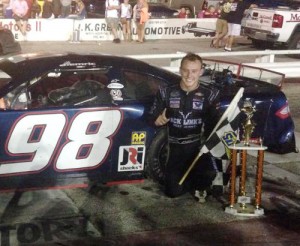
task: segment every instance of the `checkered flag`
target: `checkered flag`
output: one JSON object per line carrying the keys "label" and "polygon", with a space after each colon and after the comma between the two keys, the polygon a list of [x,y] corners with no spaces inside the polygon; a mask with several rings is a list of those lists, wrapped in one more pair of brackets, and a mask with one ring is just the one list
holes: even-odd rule
{"label": "checkered flag", "polygon": [[195,158],[193,162],[182,178],[179,183],[181,185],[202,154],[209,153],[214,157],[220,159],[229,159],[229,155],[228,146],[232,145],[237,139],[236,131],[238,130],[239,124],[239,117],[241,111],[239,107],[239,102],[243,95],[244,88],[240,88],[238,92],[235,96],[217,124],[210,135],[205,142],[196,158]]}
{"label": "checkered flag", "polygon": [[239,127],[240,117],[241,110],[238,104],[243,95],[244,88],[240,88],[240,89],[219,121],[210,135],[207,139],[200,151],[201,154],[210,152],[212,156],[216,158],[223,159],[229,159],[229,154],[228,147],[236,142],[238,137],[236,133]]}

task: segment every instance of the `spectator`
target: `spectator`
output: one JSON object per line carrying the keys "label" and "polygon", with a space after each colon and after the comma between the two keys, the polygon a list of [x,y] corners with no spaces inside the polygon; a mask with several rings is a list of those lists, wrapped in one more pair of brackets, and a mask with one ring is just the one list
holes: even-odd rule
{"label": "spectator", "polygon": [[145,24],[148,20],[149,19],[148,4],[146,0],[138,0],[138,1],[134,8],[135,14],[135,19],[137,27],[137,32],[138,38],[137,42],[142,43],[144,42],[145,36]]}
{"label": "spectator", "polygon": [[208,8],[208,4],[207,0],[205,0],[203,3],[202,10],[205,10],[205,12]]}
{"label": "spectator", "polygon": [[202,6],[200,11],[199,12],[197,16],[199,18],[203,18],[205,12],[207,11],[208,7],[208,2],[205,0]]}
{"label": "spectator", "polygon": [[245,10],[250,7],[256,6],[249,1],[235,0],[230,0],[231,5],[230,6],[230,11],[226,18],[228,23],[228,37],[224,50],[227,51],[232,51],[232,46],[236,37],[240,36],[241,28],[241,22]]}
{"label": "spectator", "polygon": [[121,19],[122,29],[125,42],[126,41],[131,41],[131,25],[132,11],[133,13],[132,7],[129,3],[129,0],[124,0],[124,3],[121,4]]}
{"label": "spectator", "polygon": [[27,17],[30,18],[31,18],[31,11],[33,3],[33,0],[26,0],[28,7]]}
{"label": "spectator", "polygon": [[2,0],[3,8],[3,17],[6,18],[12,18],[11,2],[10,0]]}
{"label": "spectator", "polygon": [[14,18],[19,29],[23,36],[26,36],[26,32],[28,19],[28,5],[26,1],[27,0],[14,0],[12,3],[12,8],[13,18]]}
{"label": "spectator", "polygon": [[52,0],[44,0],[42,15],[42,18],[49,19],[54,18],[52,3]]}
{"label": "spectator", "polygon": [[39,5],[37,0],[33,0],[31,10],[31,15],[30,13],[31,18],[38,18],[41,12],[41,6]]}
{"label": "spectator", "polygon": [[61,13],[60,17],[63,18],[65,18],[69,16],[71,12],[71,6],[72,0],[60,0],[61,4]]}
{"label": "spectator", "polygon": [[83,19],[86,18],[87,12],[85,6],[85,5],[82,0],[74,0],[76,3],[75,9],[75,13],[74,14],[78,16],[79,19]]}
{"label": "spectator", "polygon": [[199,152],[202,138],[202,128],[204,125],[204,136],[208,137],[211,131],[217,122],[217,112],[215,106],[216,101],[209,100],[208,93],[199,86],[199,78],[202,74],[202,58],[195,54],[188,54],[182,59],[180,68],[181,80],[178,84],[168,87],[160,89],[154,101],[150,114],[156,126],[168,126],[168,132],[169,148],[170,152],[165,171],[165,192],[168,197],[176,197],[186,192],[191,191],[195,192],[195,197],[201,202],[205,202],[206,191],[215,177],[216,173],[211,156],[207,155],[203,155],[200,159],[200,163],[194,167],[187,180],[180,186],[179,182]]}
{"label": "spectator", "polygon": [[113,42],[116,43],[120,43],[120,39],[118,35],[117,29],[119,24],[119,18],[120,4],[119,0],[106,0],[105,4],[106,8],[105,17],[106,15],[106,22],[109,28],[110,28],[113,35]]}
{"label": "spectator", "polygon": [[222,43],[226,43],[225,42],[224,40],[228,32],[228,24],[226,18],[230,11],[230,8],[231,4],[227,1],[225,2],[221,2],[220,5],[220,16],[217,20],[216,25],[216,34],[214,38],[212,39],[210,47],[219,48]]}
{"label": "spectator", "polygon": [[203,18],[217,18],[218,16],[218,12],[215,7],[216,6],[210,5],[206,11],[204,11],[203,16]]}
{"label": "spectator", "polygon": [[52,0],[52,10],[55,18],[56,18],[60,17],[62,12],[62,8],[61,1],[59,0]]}
{"label": "spectator", "polygon": [[192,14],[190,10],[191,9],[186,9],[186,18],[192,18]]}
{"label": "spectator", "polygon": [[182,7],[179,12],[178,17],[179,18],[186,18],[186,9],[183,7]]}

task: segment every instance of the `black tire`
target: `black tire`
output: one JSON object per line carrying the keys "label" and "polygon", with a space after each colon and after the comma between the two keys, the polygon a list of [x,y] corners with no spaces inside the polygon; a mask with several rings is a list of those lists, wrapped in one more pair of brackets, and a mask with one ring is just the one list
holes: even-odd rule
{"label": "black tire", "polygon": [[164,184],[165,178],[165,168],[168,160],[169,154],[168,137],[167,128],[163,127],[157,133],[150,146],[149,147],[147,154],[145,167],[147,176],[154,180],[162,185]]}
{"label": "black tire", "polygon": [[260,50],[265,49],[270,49],[274,47],[274,43],[266,41],[259,40],[253,39],[252,38],[252,43],[255,48]]}
{"label": "black tire", "polygon": [[[300,49],[300,33],[295,33],[297,34],[294,34],[291,40],[288,45],[288,49],[291,50]],[[290,57],[296,58],[300,58],[300,55],[296,54],[292,54],[294,55],[287,55]]]}

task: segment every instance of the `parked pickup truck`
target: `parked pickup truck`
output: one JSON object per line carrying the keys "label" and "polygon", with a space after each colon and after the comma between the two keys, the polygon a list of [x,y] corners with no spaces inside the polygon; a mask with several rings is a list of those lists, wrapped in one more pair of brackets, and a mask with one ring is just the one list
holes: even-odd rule
{"label": "parked pickup truck", "polygon": [[261,49],[270,48],[277,44],[285,45],[287,49],[300,49],[300,8],[295,9],[295,5],[293,8],[289,7],[263,8],[256,8],[248,9],[245,13],[244,17],[242,20],[242,26],[243,34],[247,36],[251,39],[254,46]]}

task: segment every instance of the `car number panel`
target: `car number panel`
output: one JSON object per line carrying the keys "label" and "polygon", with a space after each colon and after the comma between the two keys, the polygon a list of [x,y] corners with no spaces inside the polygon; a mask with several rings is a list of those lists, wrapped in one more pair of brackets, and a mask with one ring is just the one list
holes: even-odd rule
{"label": "car number panel", "polygon": [[[111,150],[114,142],[122,143],[117,140],[119,131],[123,121],[123,114],[121,110],[117,109],[98,109],[96,110],[67,110],[28,112],[21,112],[17,115],[16,112],[4,111],[0,121],[1,126],[6,129],[5,133],[2,137],[1,146],[0,175],[1,188],[9,189],[11,184],[17,182],[21,184],[21,188],[26,188],[20,180],[25,179],[35,180],[30,185],[41,186],[41,183],[50,184],[49,180],[56,180],[56,178],[82,173],[83,174],[92,170],[96,174],[101,171],[101,176],[111,176],[108,172],[112,172],[114,167],[111,163]],[[134,147],[124,146],[120,148],[120,153],[125,153],[129,151],[129,161],[134,162],[135,159],[141,160],[141,164],[143,164],[144,152],[144,146]],[[7,177],[13,178],[14,182],[5,183]],[[122,156],[123,165],[125,162],[125,156]],[[86,175],[78,175],[82,177]]]}

